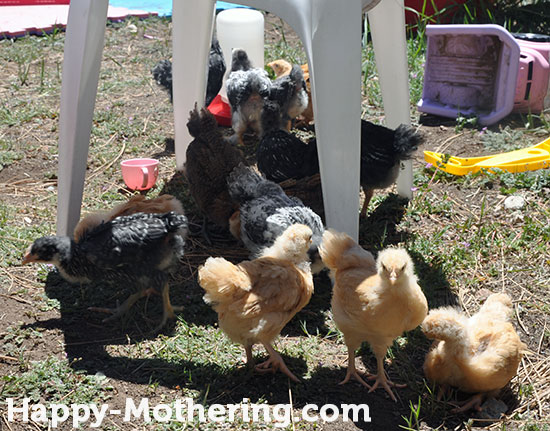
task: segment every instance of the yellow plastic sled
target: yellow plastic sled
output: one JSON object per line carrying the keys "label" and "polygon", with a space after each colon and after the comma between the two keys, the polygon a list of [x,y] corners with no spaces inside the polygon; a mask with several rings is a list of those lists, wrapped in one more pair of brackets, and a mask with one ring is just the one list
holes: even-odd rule
{"label": "yellow plastic sled", "polygon": [[445,159],[445,154],[428,151],[424,151],[424,157],[426,162],[430,163],[448,173],[460,176],[480,171],[482,168],[491,171],[491,168],[497,168],[514,173],[530,170],[536,170],[550,167],[550,137],[537,145],[514,151],[488,156],[463,158],[451,156],[446,163],[441,162]]}

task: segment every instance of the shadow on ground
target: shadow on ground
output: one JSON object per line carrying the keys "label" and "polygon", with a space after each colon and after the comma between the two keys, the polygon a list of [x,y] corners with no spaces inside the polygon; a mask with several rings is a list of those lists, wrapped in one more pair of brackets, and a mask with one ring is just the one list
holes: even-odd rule
{"label": "shadow on ground", "polygon": [[[89,306],[112,307],[132,293],[131,286],[113,288],[107,284],[72,285],[64,281],[55,270],[48,275],[45,288],[47,296],[59,300],[61,317],[36,323],[28,326],[62,329],[68,359],[74,369],[85,371],[89,374],[102,373],[110,378],[145,386],[153,382],[170,389],[185,388],[200,392],[197,398],[203,405],[239,403],[246,397],[252,402],[266,402],[271,405],[289,402],[289,390],[292,394],[294,407],[299,409],[308,404],[324,405],[367,404],[371,421],[356,420],[354,427],[366,430],[399,429],[399,425],[404,425],[411,412],[409,401],[427,406],[434,411],[433,419],[424,419],[429,427],[454,426],[460,423],[461,419],[447,417],[445,408],[427,395],[421,370],[424,357],[430,343],[418,329],[409,334],[404,345],[393,344],[391,364],[385,367],[391,378],[400,383],[407,383],[407,388],[398,390],[399,399],[396,404],[380,389],[370,395],[367,389],[355,383],[338,386],[345,374],[346,363],[321,364],[307,377],[307,363],[300,357],[283,356],[289,368],[303,379],[299,384],[291,383],[281,374],[258,375],[240,364],[230,368],[222,368],[214,364],[198,364],[191,358],[182,357],[173,361],[156,358],[135,358],[110,355],[105,346],[130,344],[158,337],[153,331],[162,314],[161,297],[140,300],[124,319],[103,324],[104,315],[88,311]],[[196,269],[212,251],[217,255],[227,254],[235,261],[246,259],[246,251],[228,235],[216,238],[210,247],[200,235],[188,239],[184,263],[173,279],[171,290],[172,303],[186,306],[177,316],[188,324],[211,326],[216,325],[217,315],[202,300],[202,291],[196,280]],[[406,202],[394,195],[388,195],[367,218],[361,220],[361,244],[376,254],[380,249],[406,241],[407,233],[399,230],[397,226],[406,212]],[[331,282],[325,272],[315,277],[315,292],[309,304],[283,329],[283,336],[305,337],[308,333],[325,335],[329,333],[326,323],[326,312],[330,310]],[[447,302],[450,296],[448,284],[441,269],[428,264],[418,255],[413,255],[421,285],[439,286]],[[188,199],[187,194],[181,193],[184,177],[176,173],[163,187],[162,193],[170,193],[183,200]],[[365,344],[359,353],[365,369],[372,372],[376,369],[375,359]],[[329,342],[336,355],[346,356],[341,346]],[[425,291],[431,302],[439,302],[437,291],[433,292]],[[174,321],[161,332],[167,335],[174,334]],[[189,220],[199,225],[203,220],[192,213]],[[340,423],[325,429],[351,429]],[[266,356],[257,349],[256,358]]]}

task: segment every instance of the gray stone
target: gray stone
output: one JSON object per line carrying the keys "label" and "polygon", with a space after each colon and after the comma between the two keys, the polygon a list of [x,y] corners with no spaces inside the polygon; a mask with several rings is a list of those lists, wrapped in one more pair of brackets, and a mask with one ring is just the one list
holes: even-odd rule
{"label": "gray stone", "polygon": [[504,204],[505,208],[511,210],[515,210],[522,209],[525,205],[526,201],[524,200],[526,199],[521,196],[517,195],[511,195],[505,199]]}

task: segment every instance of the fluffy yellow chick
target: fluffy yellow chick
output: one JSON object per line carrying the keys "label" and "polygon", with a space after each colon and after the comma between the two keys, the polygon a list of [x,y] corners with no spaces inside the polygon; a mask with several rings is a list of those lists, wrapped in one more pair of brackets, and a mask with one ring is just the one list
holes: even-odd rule
{"label": "fluffy yellow chick", "polygon": [[[332,302],[332,310],[334,321],[343,334],[348,350],[348,367],[345,379],[340,384],[346,383],[353,377],[372,392],[381,385],[392,399],[397,400],[390,387],[403,387],[392,382],[387,378],[384,369],[384,358],[388,348],[399,335],[416,327],[421,323],[427,314],[428,308],[426,298],[417,282],[411,258],[404,249],[390,248],[381,251],[376,261],[370,252],[363,249],[350,236],[328,229],[324,234],[320,253],[324,263],[332,272],[334,282]],[[357,372],[355,366],[355,351],[363,341],[369,342],[377,361],[377,374],[369,377],[376,382],[370,387]]]}
{"label": "fluffy yellow chick", "polygon": [[453,386],[465,392],[476,394],[453,412],[461,412],[474,408],[480,410],[481,403],[487,395],[495,396],[516,374],[522,355],[527,350],[509,320],[512,302],[509,295],[501,294],[491,294],[477,313],[470,317],[451,307],[444,307],[432,310],[422,324],[422,329],[426,336],[436,340],[424,363],[424,373],[430,381],[443,385],[444,390],[440,392],[439,399],[447,387],[447,385]]}
{"label": "fluffy yellow chick", "polygon": [[283,328],[309,301],[313,292],[313,282],[308,255],[312,234],[311,229],[304,225],[296,224],[287,228],[271,247],[265,250],[260,258],[249,261],[244,261],[236,265],[220,257],[210,257],[199,269],[198,282],[206,292],[204,298],[218,314],[220,328],[227,334],[230,339],[245,346],[248,365],[252,364],[252,346],[257,343],[262,343],[269,355],[268,360],[256,366],[257,371],[262,372],[279,370],[293,380],[298,381],[296,377],[287,367],[279,353],[274,350],[272,344]]}

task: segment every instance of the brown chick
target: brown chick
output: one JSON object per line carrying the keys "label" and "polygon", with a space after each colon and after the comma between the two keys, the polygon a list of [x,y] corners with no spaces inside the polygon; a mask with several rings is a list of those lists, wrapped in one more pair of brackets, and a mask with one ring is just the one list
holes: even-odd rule
{"label": "brown chick", "polygon": [[204,300],[211,305],[218,314],[220,328],[225,332],[230,339],[244,346],[248,364],[253,365],[252,346],[257,343],[262,343],[269,355],[268,360],[256,366],[256,371],[263,372],[280,370],[294,381],[299,381],[287,367],[279,353],[274,350],[272,344],[283,328],[309,301],[313,292],[313,281],[307,252],[311,244],[312,230],[304,225],[296,224],[287,228],[271,247],[265,250],[261,257],[250,261],[244,261],[236,265],[220,257],[209,257],[199,269],[198,282],[206,292]]}
{"label": "brown chick", "polygon": [[[334,321],[343,334],[348,350],[348,367],[345,379],[340,384],[346,383],[353,377],[372,392],[379,386],[383,387],[394,401],[397,399],[389,386],[402,387],[387,379],[384,369],[384,357],[388,348],[399,335],[418,326],[426,316],[428,309],[426,298],[417,282],[411,258],[404,249],[388,248],[380,252],[376,262],[371,253],[365,250],[346,234],[329,229],[324,233],[320,253],[324,263],[331,270],[334,282],[332,302],[332,310]],[[367,384],[355,370],[355,351],[363,341],[368,341],[375,355],[377,362],[377,374],[369,377],[376,380],[372,387]]]}
{"label": "brown chick", "polygon": [[173,196],[168,194],[164,194],[152,199],[147,199],[142,195],[135,195],[131,197],[129,201],[120,204],[114,207],[110,210],[93,212],[87,215],[79,221],[73,232],[75,242],[79,242],[85,232],[97,226],[102,223],[110,221],[117,217],[131,215],[139,212],[146,213],[155,213],[162,214],[172,211],[178,214],[184,215],[183,206],[179,200]]}
{"label": "brown chick", "polygon": [[[309,71],[308,62],[300,66],[303,72],[304,80],[306,84],[306,89],[308,96],[308,105],[298,118],[298,123],[307,125],[311,124],[314,118],[313,109],[312,99],[309,75]],[[275,74],[276,78],[290,74],[292,68],[292,64],[287,61],[283,59],[279,59],[271,62],[266,65],[271,67]]]}
{"label": "brown chick", "polygon": [[486,396],[495,396],[515,376],[523,354],[526,350],[526,345],[522,343],[509,319],[512,302],[507,294],[492,294],[476,314],[470,317],[451,307],[444,307],[432,310],[422,324],[422,329],[426,336],[436,340],[424,363],[424,373],[430,381],[443,385],[439,398],[443,395],[448,385],[455,387],[465,392],[476,394],[453,412],[462,412],[474,408],[481,410],[480,406]]}
{"label": "brown chick", "polygon": [[[238,208],[238,204],[233,201],[228,193],[227,178],[230,172],[241,163],[246,164],[245,158],[241,151],[222,135],[215,118],[208,110],[201,109],[200,114],[196,109],[191,111],[187,126],[194,139],[187,148],[186,157],[185,174],[189,184],[189,190],[197,206],[204,216],[217,226],[227,230],[229,226],[229,219]],[[206,237],[206,222],[203,226],[203,233]]]}

